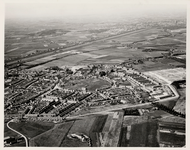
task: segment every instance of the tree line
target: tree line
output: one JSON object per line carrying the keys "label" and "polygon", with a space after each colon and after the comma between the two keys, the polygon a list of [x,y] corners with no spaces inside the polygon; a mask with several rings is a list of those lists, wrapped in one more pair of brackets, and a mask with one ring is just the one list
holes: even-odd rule
{"label": "tree line", "polygon": [[178,116],[184,118],[186,117],[186,114],[182,114],[181,112],[178,112],[162,104],[156,103],[152,103],[152,104],[160,109],[169,113],[173,115]]}

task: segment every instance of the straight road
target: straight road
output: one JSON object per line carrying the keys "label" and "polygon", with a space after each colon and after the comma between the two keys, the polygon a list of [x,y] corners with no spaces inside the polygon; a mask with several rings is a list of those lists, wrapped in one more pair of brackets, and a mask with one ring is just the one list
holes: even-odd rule
{"label": "straight road", "polygon": [[29,147],[28,139],[25,137],[27,136],[25,136],[19,132],[11,128],[9,125],[10,122],[14,122],[13,118],[12,120],[11,120],[7,123],[7,127],[14,132],[15,132],[20,135],[25,139],[26,147]]}
{"label": "straight road", "polygon": [[[108,113],[107,114],[114,111],[123,110],[121,109],[136,108],[134,109],[143,108],[152,107],[152,102],[148,102],[148,103],[139,104],[128,106],[130,105],[126,104],[115,106],[112,108],[107,108],[107,111],[105,106],[104,109],[106,110],[100,111],[99,112],[97,108],[97,112],[88,113],[80,115],[68,117],[66,117],[66,120],[73,119],[86,116],[93,115],[104,114]],[[156,101],[159,102],[164,102],[176,100],[179,98],[179,95],[175,88],[171,85],[168,85],[174,94],[175,95],[174,97],[170,97],[160,100]]]}

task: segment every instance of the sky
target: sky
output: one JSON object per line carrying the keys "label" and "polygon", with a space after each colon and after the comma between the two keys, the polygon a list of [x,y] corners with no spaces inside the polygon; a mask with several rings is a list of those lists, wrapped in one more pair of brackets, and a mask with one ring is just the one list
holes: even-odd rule
{"label": "sky", "polygon": [[154,16],[154,15],[162,13],[163,15],[168,13],[172,14],[176,14],[185,13],[186,9],[186,4],[178,1],[175,3],[166,3],[162,1],[164,3],[153,3],[147,0],[135,0],[135,2],[131,1],[123,0],[77,0],[79,1],[73,0],[67,0],[55,1],[53,4],[52,1],[45,1],[47,2],[41,1],[37,3],[35,0],[33,2],[29,1],[25,2],[17,2],[12,1],[5,4],[5,19],[38,19],[53,18],[69,20],[81,19],[86,20],[94,18],[98,19],[101,18],[105,19],[123,17],[130,17],[137,16],[150,15]]}

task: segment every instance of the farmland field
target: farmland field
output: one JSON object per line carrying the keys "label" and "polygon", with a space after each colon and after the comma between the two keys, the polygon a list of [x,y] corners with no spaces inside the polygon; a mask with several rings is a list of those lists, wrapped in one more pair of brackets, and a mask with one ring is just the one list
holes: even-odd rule
{"label": "farmland field", "polygon": [[109,131],[110,124],[112,120],[113,116],[113,113],[112,113],[110,114],[109,114],[106,120],[106,122],[103,129],[102,130],[103,134],[104,133]]}
{"label": "farmland field", "polygon": [[31,139],[30,141],[30,145],[33,146],[51,147],[59,147],[64,139],[66,138],[66,136],[73,124],[73,122],[71,121],[69,122],[67,122],[55,125],[52,129]]}
{"label": "farmland field", "polygon": [[108,116],[109,115],[103,115],[105,116],[100,116],[96,117],[96,119],[93,125],[94,126],[92,132],[102,132],[104,126],[106,122],[106,120]]}
{"label": "farmland field", "polygon": [[96,117],[88,117],[90,118],[86,118],[81,120],[76,120],[73,125],[69,132],[69,134],[75,133],[78,132],[85,133],[83,134],[89,135],[89,131],[90,131],[92,125],[93,125],[95,118]]}
{"label": "farmland field", "polygon": [[160,131],[160,139],[162,142],[169,143],[172,145],[174,145],[178,147],[184,146],[185,144],[185,135],[179,135],[171,133],[161,133]]}
{"label": "farmland field", "polygon": [[60,147],[88,147],[88,143],[86,142],[81,142],[80,140],[76,139],[70,139],[67,137],[65,137],[65,140],[61,143]]}
{"label": "farmland field", "polygon": [[147,122],[148,118],[147,116],[124,116],[123,123],[123,125],[121,126],[126,127],[134,124],[138,124]]}
{"label": "farmland field", "polygon": [[[116,63],[120,63],[125,60],[129,58],[137,58],[153,57],[162,56],[161,52],[159,51],[147,52],[143,52],[141,48],[139,49],[132,48],[126,47],[121,48],[122,46],[121,44],[125,44],[132,42],[136,42],[136,46],[140,47],[144,45],[141,41],[147,42],[148,45],[166,44],[170,44],[183,43],[178,40],[184,40],[184,36],[180,35],[176,35],[175,37],[171,37],[163,38],[156,39],[157,36],[163,36],[167,34],[161,29],[157,28],[151,28],[151,29],[143,31],[144,30],[116,37],[112,40],[109,39],[101,41],[95,42],[89,45],[81,46],[80,47],[71,49],[82,53],[69,56],[65,56],[65,54],[60,54],[65,51],[64,49],[60,50],[59,51],[56,55],[59,57],[65,57],[58,60],[55,60],[36,67],[31,70],[42,69],[48,67],[57,65],[59,67],[75,65],[82,65],[90,63],[109,63],[111,64]],[[144,70],[151,70],[154,68],[162,69],[169,68],[162,65],[163,64],[156,63],[156,65],[150,66],[145,63],[144,66],[138,67],[137,65],[137,69]],[[26,63],[31,64],[36,64],[42,62],[43,62],[47,59],[41,59],[40,55],[36,57],[36,61],[35,58],[30,60],[26,58]],[[77,37],[78,35],[82,35],[83,31],[81,32],[71,31],[73,32],[68,32],[64,35],[67,37]],[[36,49],[36,46],[41,46],[41,42],[38,42],[37,45],[28,47],[28,48],[37,50],[39,49],[40,51],[40,47]],[[18,55],[18,53],[17,49],[7,54],[9,55],[13,55],[17,53]],[[148,40],[146,39],[151,37],[155,37],[156,38],[150,41],[146,41]],[[60,36],[56,36],[56,40],[58,40]],[[26,42],[31,44],[33,43],[30,41]],[[45,42],[41,39],[38,39],[42,42]],[[52,58],[47,58],[48,61]],[[97,58],[99,57],[97,56],[103,56],[101,57]],[[50,44],[54,44],[56,43],[52,43]],[[15,45],[16,49],[17,45]],[[169,50],[170,46],[168,46]],[[64,40],[63,38],[60,39]],[[25,53],[24,51],[21,52]],[[167,45],[166,48],[167,50]]]}
{"label": "farmland field", "polygon": [[119,147],[127,147],[128,146],[128,142],[129,142],[126,137],[127,131],[127,127],[122,127],[121,130],[120,140],[119,143]]}
{"label": "farmland field", "polygon": [[[176,44],[174,45],[183,43],[186,41],[181,41],[175,40],[179,38],[176,37],[176,39],[174,38],[163,38],[155,40],[157,43],[158,44]],[[181,38],[182,40],[184,39],[182,38]]]}
{"label": "farmland field", "polygon": [[149,122],[145,123],[137,124],[131,126],[131,130],[129,143],[129,147],[158,147],[157,136],[157,123],[155,122]]}
{"label": "farmland field", "polygon": [[[86,46],[80,47],[77,49],[73,49],[81,52],[85,52],[85,54],[79,54],[63,58],[59,61],[53,61],[46,64],[45,63],[45,67],[48,66],[56,65],[57,64],[58,66],[71,65],[82,64],[90,62],[88,61],[96,62],[100,62],[104,63],[106,62],[111,63],[116,62],[116,63],[120,62],[119,58],[121,61],[126,59],[125,58],[137,57],[138,58],[147,57],[148,55],[153,56],[158,56],[161,54],[156,52],[150,54],[142,52],[138,50],[126,48],[118,49],[117,46],[120,46],[120,40],[126,39],[127,41],[125,42],[129,43],[129,39],[133,41],[139,41],[139,39],[137,40],[136,38],[139,33],[141,33],[141,39],[145,37],[147,33],[148,34],[156,34],[156,32],[160,32],[160,29],[151,29],[147,31],[140,31],[136,33],[131,33],[130,35],[126,35],[121,37],[116,37],[115,40],[109,41],[111,40],[99,41]],[[107,55],[107,56],[100,58],[96,58],[92,56],[94,55]],[[9,55],[13,55],[17,53],[18,54],[17,50],[10,52]],[[42,48],[38,48],[31,46],[32,47],[28,47],[32,50],[37,50]],[[69,31],[68,36],[72,35],[71,31],[70,33]],[[63,52],[64,50],[65,49],[59,51],[59,53]],[[114,57],[114,59],[110,59],[109,57]],[[40,45],[42,43],[40,43],[36,45]],[[82,33],[78,33],[76,34],[80,34]],[[77,37],[76,35],[73,36]],[[37,56],[36,59],[38,59]],[[43,48],[43,43],[42,46]]]}
{"label": "farmland field", "polygon": [[46,67],[42,65],[38,65],[40,66],[33,67],[27,70],[33,70],[31,71],[36,70],[42,70],[46,68]]}
{"label": "farmland field", "polygon": [[140,71],[144,72],[149,71],[153,71],[165,69],[176,68],[174,67],[173,67],[169,64],[173,63],[177,63],[175,64],[178,65],[182,64],[175,61],[169,59],[168,63],[167,60],[163,59],[162,60],[154,61],[156,62],[150,61],[144,61],[144,63],[142,64],[135,65],[133,66],[134,68],[139,70]]}
{"label": "farmland field", "polygon": [[[87,117],[81,120],[76,120],[71,128],[68,133],[68,134],[81,133],[82,133],[90,137],[93,143],[95,139],[91,137],[92,135],[91,130],[92,132],[92,127],[93,127],[95,123],[96,125],[96,119],[97,121],[96,117]],[[64,141],[61,143],[61,147],[87,147],[88,145],[88,143],[84,143],[76,139],[77,140],[71,139],[70,140],[67,136]]]}
{"label": "farmland field", "polygon": [[31,138],[36,136],[40,134],[45,132],[46,131],[51,129],[52,127],[53,129],[54,124],[52,123],[36,122],[20,122],[16,123],[10,123],[10,127],[21,133],[27,137]]}
{"label": "farmland field", "polygon": [[175,107],[174,105],[174,110],[178,111],[176,112],[182,112],[180,113],[186,114],[186,90],[184,89],[178,89],[178,91],[180,95],[180,97],[176,103]]}
{"label": "farmland field", "polygon": [[[121,128],[123,120],[123,112],[115,112],[111,122],[108,133],[107,138],[105,144],[105,146],[113,147],[117,147],[119,143],[120,133],[121,135]],[[114,118],[114,116],[117,114],[118,115],[117,118]]]}
{"label": "farmland field", "polygon": [[185,125],[186,121],[184,118],[183,118],[175,116],[168,115],[168,117],[165,117],[158,120],[166,122],[178,123],[181,122],[179,123],[184,123]]}
{"label": "farmland field", "polygon": [[14,136],[12,137],[17,136],[19,135],[8,128],[6,123],[4,123],[4,137],[10,136]]}

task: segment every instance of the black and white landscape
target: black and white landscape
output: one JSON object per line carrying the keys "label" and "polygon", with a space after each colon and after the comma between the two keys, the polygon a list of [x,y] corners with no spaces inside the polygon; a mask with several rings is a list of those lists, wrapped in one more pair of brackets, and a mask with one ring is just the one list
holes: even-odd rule
{"label": "black and white landscape", "polygon": [[160,3],[140,2],[129,2],[122,0],[105,0],[73,1],[47,2],[5,3],[4,64],[4,147],[185,147],[186,143],[186,62],[186,4],[176,3],[171,4],[164,2]]}

